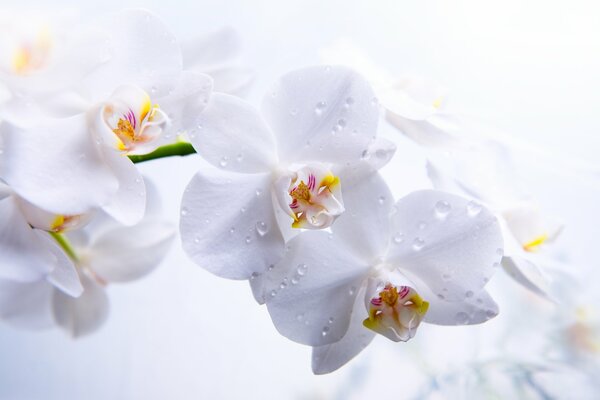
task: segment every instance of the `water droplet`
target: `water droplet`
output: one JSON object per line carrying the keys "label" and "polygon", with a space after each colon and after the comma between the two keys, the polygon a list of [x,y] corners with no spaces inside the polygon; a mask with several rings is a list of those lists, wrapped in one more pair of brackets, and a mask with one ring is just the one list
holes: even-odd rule
{"label": "water droplet", "polygon": [[296,316],[297,321],[301,322],[304,318],[304,314],[302,313],[298,314]]}
{"label": "water droplet", "polygon": [[259,275],[257,272],[253,272],[250,277],[250,279],[251,281],[256,279]]}
{"label": "water droplet", "polygon": [[378,106],[379,102],[377,98],[375,97],[373,97],[370,102],[371,106]]}
{"label": "water droplet", "polygon": [[455,315],[455,319],[456,323],[461,324],[466,324],[469,322],[470,318],[468,314],[464,312],[459,312]]}
{"label": "water droplet", "polygon": [[231,227],[229,231],[230,234],[233,234],[235,231],[235,227]]}
{"label": "water droplet", "polygon": [[243,206],[240,210],[241,213],[245,213],[246,212],[246,208],[244,207]]}
{"label": "water droplet", "polygon": [[255,193],[257,197],[261,195],[262,194],[262,190],[260,189],[256,189]]}
{"label": "water droplet", "polygon": [[356,293],[356,287],[352,286],[349,290],[349,295],[352,296]]}
{"label": "water droplet", "polygon": [[330,317],[328,321],[329,324],[332,324],[334,321],[334,317]]}
{"label": "water droplet", "polygon": [[299,278],[298,276],[294,276],[291,280],[292,285],[295,285],[299,283]]}
{"label": "water droplet", "polygon": [[272,265],[269,265],[268,270],[269,272],[273,270],[274,268],[274,264],[270,264]]}
{"label": "water droplet", "polygon": [[239,163],[242,162],[243,158],[243,156],[240,152],[236,157],[236,161]]}
{"label": "water droplet", "polygon": [[194,243],[199,243],[200,241],[199,237],[195,237],[194,239]]}
{"label": "water droplet", "polygon": [[451,205],[448,202],[444,201],[438,201],[435,205],[435,212],[436,216],[440,219],[445,219],[449,213],[451,209]]}
{"label": "water droplet", "polygon": [[340,130],[345,128],[347,124],[345,120],[343,119],[339,119],[337,123],[337,126],[341,127],[340,128]]}
{"label": "water droplet", "polygon": [[135,181],[138,185],[139,184],[142,182],[142,179],[140,178],[136,178]]}
{"label": "water droplet", "polygon": [[188,213],[187,207],[186,209],[185,207],[181,209],[181,216],[185,217],[186,216],[187,216],[189,212]]}
{"label": "water droplet", "polygon": [[225,168],[227,165],[228,161],[228,157],[224,156],[225,157],[222,157],[219,163],[219,165],[223,168]]}
{"label": "water droplet", "polygon": [[475,292],[468,290],[470,291],[465,292],[465,297],[469,298],[473,297],[474,293]]}
{"label": "water droplet", "polygon": [[268,225],[263,221],[258,221],[256,224],[256,230],[258,234],[262,237],[268,233]]}
{"label": "water droplet", "polygon": [[328,328],[330,327],[325,326],[324,328],[323,326],[322,333],[321,331],[323,337],[327,336],[328,333],[330,329]]}
{"label": "water droplet", "polygon": [[279,284],[280,289],[285,289],[287,287],[288,283],[287,284],[288,279],[286,278],[284,278],[280,284],[280,286]]}
{"label": "water droplet", "polygon": [[362,160],[363,159],[365,159],[369,157],[369,154],[368,149],[364,149],[361,155]]}
{"label": "water droplet", "polygon": [[245,240],[246,244],[250,244],[252,240],[250,236],[246,236]]}
{"label": "water droplet", "polygon": [[347,99],[346,97],[346,105],[351,106],[353,103],[354,105],[354,99],[352,97],[348,97]]}
{"label": "water droplet", "polygon": [[412,246],[415,251],[419,251],[424,247],[425,243],[425,242],[422,238],[418,238],[418,237],[414,239],[413,244]]}
{"label": "water droplet", "polygon": [[277,295],[277,291],[276,290],[272,290],[270,293],[270,294],[271,297],[275,297]]}
{"label": "water droplet", "polygon": [[442,279],[446,281],[448,281],[452,279],[452,275],[449,273],[443,273],[442,275]]}
{"label": "water droplet", "polygon": [[427,226],[427,224],[426,223],[422,221],[422,223],[421,221],[418,225],[418,229],[420,230],[424,230]]}
{"label": "water droplet", "polygon": [[321,101],[317,103],[315,107],[315,113],[318,115],[322,115],[322,114],[327,106],[327,104],[325,101]]}
{"label": "water droplet", "polygon": [[383,205],[386,199],[385,196],[380,196],[378,200],[379,204]]}
{"label": "water droplet", "polygon": [[437,296],[440,300],[444,300],[445,298],[446,297],[442,294],[438,294]]}
{"label": "water droplet", "polygon": [[152,86],[151,89],[151,93],[154,94],[157,92],[157,88],[156,86]]}
{"label": "water droplet", "polygon": [[302,277],[303,276],[306,274],[307,268],[306,264],[299,264],[297,268],[297,274]]}
{"label": "water droplet", "polygon": [[474,217],[478,215],[481,211],[482,210],[482,206],[479,204],[473,201],[470,201],[467,205],[467,211],[469,216]]}
{"label": "water droplet", "polygon": [[404,234],[402,233],[396,233],[393,237],[393,239],[394,243],[399,244],[403,242],[404,240]]}

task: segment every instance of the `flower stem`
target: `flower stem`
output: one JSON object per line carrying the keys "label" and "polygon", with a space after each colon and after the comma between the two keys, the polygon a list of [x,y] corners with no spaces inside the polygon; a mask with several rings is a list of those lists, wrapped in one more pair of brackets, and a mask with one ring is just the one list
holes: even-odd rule
{"label": "flower stem", "polygon": [[62,234],[54,232],[48,232],[71,259],[73,261],[78,261],[78,258],[74,249],[66,237]]}
{"label": "flower stem", "polygon": [[193,147],[190,143],[184,142],[178,142],[172,144],[166,145],[159,147],[151,153],[140,155],[130,155],[128,156],[133,163],[139,163],[156,159],[174,156],[184,156],[196,153],[195,149]]}

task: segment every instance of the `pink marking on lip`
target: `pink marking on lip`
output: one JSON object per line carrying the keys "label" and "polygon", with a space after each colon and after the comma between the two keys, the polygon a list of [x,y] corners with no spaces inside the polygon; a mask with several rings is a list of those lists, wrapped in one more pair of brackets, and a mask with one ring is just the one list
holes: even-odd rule
{"label": "pink marking on lip", "polygon": [[137,120],[135,116],[135,115],[131,109],[130,108],[125,116],[125,117],[130,123],[132,125],[133,129],[135,129],[137,124]]}
{"label": "pink marking on lip", "polygon": [[402,298],[406,297],[409,294],[410,290],[407,286],[402,286],[399,293],[399,297]]}
{"label": "pink marking on lip", "polygon": [[372,299],[371,300],[371,304],[375,305],[376,306],[380,306],[382,303],[382,299],[380,298],[374,298]]}
{"label": "pink marking on lip", "polygon": [[293,202],[289,204],[290,208],[294,209],[297,208],[298,208],[298,204],[297,199],[295,199],[292,201]]}
{"label": "pink marking on lip", "polygon": [[311,191],[312,190],[315,188],[316,183],[316,179],[314,175],[312,174],[310,174],[308,178],[308,187]]}

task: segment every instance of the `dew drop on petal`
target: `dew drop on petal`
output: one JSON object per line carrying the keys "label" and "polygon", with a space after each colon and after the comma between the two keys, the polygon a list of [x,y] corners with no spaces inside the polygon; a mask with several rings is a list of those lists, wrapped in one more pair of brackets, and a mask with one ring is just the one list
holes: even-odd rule
{"label": "dew drop on petal", "polygon": [[219,163],[219,165],[223,168],[225,168],[227,166],[228,162],[228,157],[224,156],[225,157],[222,157]]}
{"label": "dew drop on petal", "polygon": [[255,193],[257,197],[261,195],[262,194],[262,190],[260,189],[256,189]]}
{"label": "dew drop on petal", "polygon": [[304,314],[302,313],[300,313],[296,315],[296,317],[297,321],[301,322],[304,318]]}
{"label": "dew drop on petal", "polygon": [[385,199],[385,196],[380,196],[378,200],[379,204],[383,205],[385,201],[386,197]]}
{"label": "dew drop on petal", "polygon": [[274,264],[270,264],[272,265],[269,265],[268,270],[269,272],[273,270],[274,268]]}
{"label": "dew drop on petal", "polygon": [[412,248],[416,251],[420,251],[424,246],[425,245],[425,241],[421,238],[415,238],[413,242]]}
{"label": "dew drop on petal", "polygon": [[378,106],[379,102],[379,100],[375,97],[373,97],[370,102],[371,106]]}
{"label": "dew drop on petal", "polygon": [[232,234],[235,232],[235,227],[232,227],[229,229],[229,233]]}
{"label": "dew drop on petal", "polygon": [[334,317],[330,317],[328,321],[329,324],[332,324],[334,321]]}
{"label": "dew drop on petal", "polygon": [[321,331],[323,337],[327,336],[328,333],[330,329],[328,328],[330,327],[325,326],[324,328],[323,326],[322,333]]}
{"label": "dew drop on petal", "polygon": [[356,287],[352,286],[349,290],[349,295],[352,296],[356,293]]}
{"label": "dew drop on petal", "polygon": [[446,281],[448,281],[452,279],[452,275],[449,273],[443,273],[442,275],[442,279]]}
{"label": "dew drop on petal", "polygon": [[304,276],[306,274],[307,268],[306,264],[299,264],[297,267],[297,274],[300,276]]}
{"label": "dew drop on petal", "polygon": [[246,212],[246,208],[244,207],[243,206],[240,210],[241,213],[245,213]]}
{"label": "dew drop on petal", "polygon": [[445,219],[449,213],[451,209],[451,205],[448,202],[444,201],[438,201],[435,206],[435,212],[436,216],[440,219]]}
{"label": "dew drop on petal", "polygon": [[325,101],[321,101],[317,103],[315,107],[315,113],[318,115],[322,115],[322,114],[327,106],[327,104]]}
{"label": "dew drop on petal", "polygon": [[464,312],[458,312],[455,316],[455,322],[458,324],[463,324],[463,325],[468,323],[470,319],[468,314]]}
{"label": "dew drop on petal", "polygon": [[256,224],[256,230],[258,234],[262,237],[266,235],[268,232],[268,225],[263,221],[258,221]]}
{"label": "dew drop on petal", "polygon": [[200,243],[200,239],[199,237],[195,237],[194,239],[194,243],[196,243],[196,244]]}
{"label": "dew drop on petal", "polygon": [[186,209],[185,207],[181,209],[181,216],[183,216],[184,217],[188,215],[188,212],[187,207]]}
{"label": "dew drop on petal", "polygon": [[354,99],[352,97],[348,97],[346,100],[346,104],[349,106],[352,106],[350,105],[354,104]]}
{"label": "dew drop on petal", "polygon": [[250,277],[251,282],[252,281],[256,279],[259,275],[257,272],[253,272]]}
{"label": "dew drop on petal", "polygon": [[299,283],[299,277],[295,276],[290,280],[293,286],[294,285],[295,285]]}
{"label": "dew drop on petal", "polygon": [[404,234],[402,233],[397,233],[393,236],[393,240],[395,244],[399,244],[403,242],[404,240]]}
{"label": "dew drop on petal", "polygon": [[478,215],[481,211],[482,210],[482,206],[479,204],[473,201],[470,201],[467,205],[467,211],[469,216],[474,217]]}
{"label": "dew drop on petal", "polygon": [[277,291],[276,290],[272,290],[270,293],[270,295],[272,298],[276,296],[277,295]]}
{"label": "dew drop on petal", "polygon": [[250,244],[252,240],[250,236],[246,236],[245,240],[246,244]]}
{"label": "dew drop on petal", "polygon": [[243,156],[240,152],[236,157],[236,161],[239,163],[242,162],[243,158]]}
{"label": "dew drop on petal", "polygon": [[465,297],[469,298],[473,297],[474,293],[475,292],[468,290],[470,291],[465,292]]}

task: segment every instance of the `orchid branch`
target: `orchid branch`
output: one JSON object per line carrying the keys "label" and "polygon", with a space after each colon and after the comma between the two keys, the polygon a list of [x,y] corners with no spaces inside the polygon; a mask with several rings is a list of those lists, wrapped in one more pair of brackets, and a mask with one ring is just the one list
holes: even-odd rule
{"label": "orchid branch", "polygon": [[184,142],[179,142],[172,144],[166,145],[159,147],[151,153],[140,155],[130,155],[128,156],[133,163],[139,163],[161,158],[169,157],[174,156],[184,156],[197,153],[196,151],[190,143]]}

